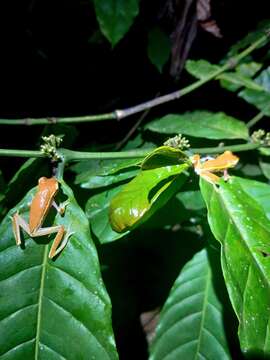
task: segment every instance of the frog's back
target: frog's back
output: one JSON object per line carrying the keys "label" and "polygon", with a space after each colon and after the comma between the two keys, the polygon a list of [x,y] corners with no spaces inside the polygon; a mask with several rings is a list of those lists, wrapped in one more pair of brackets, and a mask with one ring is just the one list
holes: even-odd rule
{"label": "frog's back", "polygon": [[42,226],[43,223],[50,208],[58,189],[58,181],[54,178],[49,178],[43,177],[39,179],[38,190],[35,196],[32,201],[30,209],[29,222],[29,226],[31,234],[32,233]]}

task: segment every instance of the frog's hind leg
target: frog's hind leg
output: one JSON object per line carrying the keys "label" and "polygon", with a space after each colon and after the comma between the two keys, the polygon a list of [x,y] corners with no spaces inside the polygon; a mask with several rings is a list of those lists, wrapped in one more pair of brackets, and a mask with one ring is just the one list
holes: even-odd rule
{"label": "frog's hind leg", "polygon": [[[61,242],[65,233],[65,229],[63,225],[58,225],[56,226],[46,227],[38,229],[32,236],[35,237],[47,235],[54,233],[57,233],[54,240],[49,253],[49,258],[52,258],[58,254],[64,247],[64,246],[62,246]],[[65,244],[66,246],[67,241],[66,240]],[[61,244],[60,246],[58,245]]]}
{"label": "frog's hind leg", "polygon": [[[65,230],[62,225],[62,230],[60,230],[56,236],[52,245],[49,253],[49,257],[50,259],[56,256],[64,249],[68,242],[69,238],[73,233],[69,232],[65,232]],[[64,239],[63,237],[64,235]]]}

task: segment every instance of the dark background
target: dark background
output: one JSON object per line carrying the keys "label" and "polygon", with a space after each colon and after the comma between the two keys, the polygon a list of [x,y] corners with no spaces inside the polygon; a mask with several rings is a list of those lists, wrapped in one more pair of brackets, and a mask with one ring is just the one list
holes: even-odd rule
{"label": "dark background", "polygon": [[[147,55],[147,36],[149,28],[160,23],[159,14],[166,1],[141,1],[140,14],[127,35],[116,46],[113,51],[108,41],[97,33],[98,27],[93,6],[91,0],[35,0],[21,1],[10,0],[0,2],[0,44],[1,48],[0,65],[1,101],[0,118],[12,118],[79,115],[101,113],[137,104],[153,97],[159,92],[163,94],[184,86],[192,80],[184,74],[177,81],[169,76],[168,66],[162,76],[149,61]],[[213,18],[217,21],[223,35],[221,40],[199,29],[190,53],[190,58],[206,58],[213,62],[219,61],[231,45],[255,27],[258,22],[266,17],[269,12],[269,2],[260,0],[255,2],[226,0],[228,1],[212,1]],[[150,117],[174,111],[211,106],[221,110],[230,107],[233,112],[242,112],[226,101],[222,92],[222,98],[216,86],[211,85],[199,90],[177,102],[162,106],[151,113]],[[108,121],[97,124],[78,125],[81,135],[78,146],[94,138],[106,143],[115,141],[126,133],[138,115],[120,122]],[[21,148],[33,148],[41,127],[15,127],[0,126],[0,147]],[[228,94],[229,99],[236,98]],[[244,113],[242,117],[249,115]]]}

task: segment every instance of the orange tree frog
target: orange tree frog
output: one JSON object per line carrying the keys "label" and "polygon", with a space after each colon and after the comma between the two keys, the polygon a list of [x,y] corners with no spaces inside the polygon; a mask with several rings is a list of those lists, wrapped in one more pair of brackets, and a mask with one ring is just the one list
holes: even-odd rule
{"label": "orange tree frog", "polygon": [[213,159],[209,159],[201,160],[200,155],[196,154],[191,157],[191,160],[194,166],[194,169],[196,173],[210,183],[215,184],[220,180],[220,177],[213,173],[220,172],[224,172],[224,178],[226,179],[228,178],[227,169],[235,166],[239,162],[239,158],[230,151],[226,151],[220,155]]}
{"label": "orange tree frog", "polygon": [[65,229],[63,225],[60,225],[42,228],[42,225],[46,217],[51,206],[54,206],[59,213],[63,214],[65,210],[64,206],[58,207],[54,200],[54,198],[58,190],[58,181],[53,177],[51,178],[41,177],[38,182],[38,189],[30,205],[29,224],[20,216],[18,212],[12,216],[13,230],[17,246],[21,246],[20,226],[27,232],[27,234],[32,237],[36,237],[46,235],[53,233],[57,233],[50,250],[49,254],[49,258],[52,258],[61,252],[67,243],[69,235],[64,236],[65,234]]}

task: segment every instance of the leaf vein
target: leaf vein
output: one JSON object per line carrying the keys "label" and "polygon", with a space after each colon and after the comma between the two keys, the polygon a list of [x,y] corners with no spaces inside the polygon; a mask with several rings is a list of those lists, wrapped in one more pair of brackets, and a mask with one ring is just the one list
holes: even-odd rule
{"label": "leaf vein", "polygon": [[77,317],[71,312],[65,308],[64,309],[63,305],[58,304],[55,300],[52,299],[47,296],[44,296],[44,298],[46,298],[57,307],[60,309],[64,312],[68,314],[77,322],[93,337],[98,344],[104,351],[106,354],[108,359],[110,359],[110,358],[106,350],[103,345],[102,345],[98,339],[86,325],[81,320],[77,319]]}
{"label": "leaf vein", "polygon": [[37,305],[36,303],[32,304],[28,304],[25,306],[19,309],[14,312],[10,313],[6,316],[0,320],[0,324],[1,323],[8,319],[9,317],[14,316],[20,312],[23,311],[28,308],[33,307]]}
{"label": "leaf vein", "polygon": [[33,339],[27,340],[13,347],[1,354],[0,353],[1,357],[8,354],[10,352],[16,350],[20,347],[26,345],[26,344],[31,342],[35,340],[35,338],[31,338]]}
{"label": "leaf vein", "polygon": [[58,271],[61,272],[67,276],[71,278],[77,282],[84,288],[85,288],[88,293],[102,301],[102,303],[106,305],[104,301],[99,295],[94,293],[94,292],[84,285],[84,283],[83,283],[72,274],[66,271],[61,268],[54,266],[49,265],[50,268]]}

